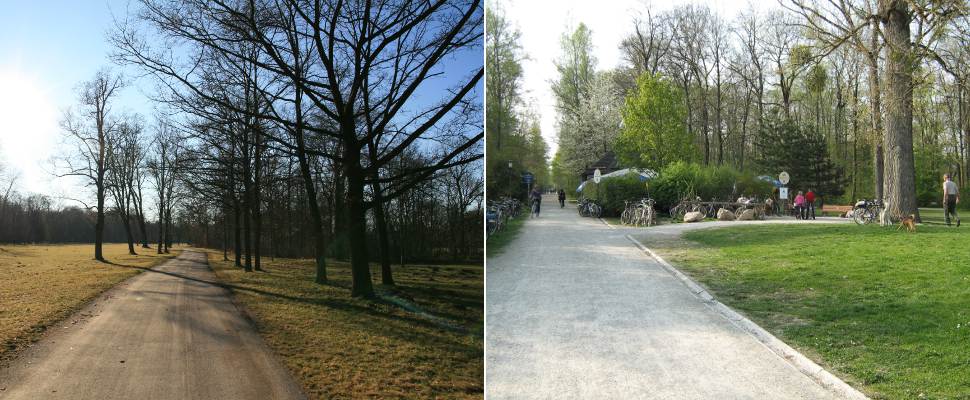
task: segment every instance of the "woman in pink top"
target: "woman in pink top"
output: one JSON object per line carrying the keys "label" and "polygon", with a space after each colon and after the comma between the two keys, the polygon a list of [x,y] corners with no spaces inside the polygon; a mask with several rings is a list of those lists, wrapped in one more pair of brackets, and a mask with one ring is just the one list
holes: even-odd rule
{"label": "woman in pink top", "polygon": [[805,219],[804,213],[806,205],[807,205],[807,201],[802,191],[799,191],[794,201],[796,214],[796,219]]}

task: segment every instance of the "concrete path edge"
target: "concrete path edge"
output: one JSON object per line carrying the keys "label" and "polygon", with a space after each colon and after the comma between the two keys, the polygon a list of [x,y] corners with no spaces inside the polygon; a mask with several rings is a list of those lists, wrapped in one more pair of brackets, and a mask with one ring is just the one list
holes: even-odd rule
{"label": "concrete path edge", "polygon": [[689,290],[693,294],[707,306],[732,323],[753,337],[796,369],[823,387],[847,399],[860,400],[869,400],[866,395],[849,385],[773,335],[766,330],[736,311],[720,302],[698,283],[672,265],[632,236],[628,234],[624,236],[633,243],[643,252],[655,260],[668,272],[684,284]]}

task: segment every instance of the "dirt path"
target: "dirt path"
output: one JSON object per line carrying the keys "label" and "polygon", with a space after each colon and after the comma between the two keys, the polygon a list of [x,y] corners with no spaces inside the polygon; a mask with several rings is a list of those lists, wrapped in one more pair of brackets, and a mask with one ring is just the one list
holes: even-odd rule
{"label": "dirt path", "polygon": [[305,396],[250,324],[232,303],[227,290],[214,284],[216,277],[207,267],[204,253],[186,250],[178,258],[134,277],[108,292],[81,312],[52,328],[59,330],[41,341],[0,374],[0,400],[38,399],[301,399]]}
{"label": "dirt path", "polygon": [[[735,325],[706,306],[679,281],[625,237],[633,229],[612,229],[596,219],[579,218],[573,205],[561,210],[552,197],[544,198],[541,218],[528,220],[517,238],[501,255],[487,259],[487,393],[489,399],[529,398],[748,399],[833,399],[833,395]],[[674,231],[694,228],[681,223]]]}

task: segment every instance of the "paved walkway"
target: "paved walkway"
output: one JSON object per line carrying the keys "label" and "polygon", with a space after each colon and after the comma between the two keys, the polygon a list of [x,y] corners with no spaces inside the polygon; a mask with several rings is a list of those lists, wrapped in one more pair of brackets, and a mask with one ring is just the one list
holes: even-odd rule
{"label": "paved walkway", "polygon": [[[540,218],[528,221],[515,241],[501,255],[487,259],[487,339],[486,390],[489,399],[557,398],[676,399],[831,399],[835,396],[794,368],[749,335],[706,306],[681,283],[624,237],[629,229],[611,229],[596,219],[578,218],[574,205],[560,211],[557,201],[546,196]],[[672,229],[689,229],[685,223]]]}
{"label": "paved walkway", "polygon": [[179,257],[123,283],[77,315],[82,320],[72,325],[73,318],[52,328],[58,330],[21,357],[7,370],[0,372],[0,400],[60,399],[301,399],[305,396],[249,323],[230,301],[227,290],[212,284],[216,278],[208,268],[202,252],[186,251]]}

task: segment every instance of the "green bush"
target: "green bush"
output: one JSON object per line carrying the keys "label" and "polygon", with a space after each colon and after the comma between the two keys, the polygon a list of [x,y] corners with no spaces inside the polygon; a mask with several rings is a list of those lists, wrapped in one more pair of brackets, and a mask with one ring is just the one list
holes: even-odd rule
{"label": "green bush", "polygon": [[583,196],[597,201],[604,208],[603,216],[618,216],[623,210],[625,201],[633,201],[647,197],[655,199],[657,211],[665,212],[687,196],[698,196],[705,200],[731,201],[741,196],[754,196],[763,199],[771,195],[773,187],[771,183],[758,179],[753,173],[742,173],[731,167],[707,167],[694,163],[676,162],[665,167],[656,178],[646,182],[641,182],[635,173],[622,177],[603,179],[598,185],[590,181],[584,186]]}
{"label": "green bush", "polygon": [[649,197],[646,183],[640,181],[638,174],[630,174],[622,177],[613,177],[604,179],[598,184],[591,181],[587,182],[583,189],[583,196],[594,200],[603,207],[603,216],[608,217],[620,216],[625,206],[624,201],[634,201],[642,198]]}
{"label": "green bush", "polygon": [[692,163],[677,162],[669,165],[662,169],[659,176],[649,182],[647,186],[649,193],[656,202],[658,210],[666,210],[675,205],[683,198],[689,196],[698,196],[707,201],[714,200],[729,201],[741,196],[754,196],[763,199],[771,194],[773,187],[771,183],[759,179],[753,174],[740,172],[733,168],[724,166],[718,167],[707,167]]}

